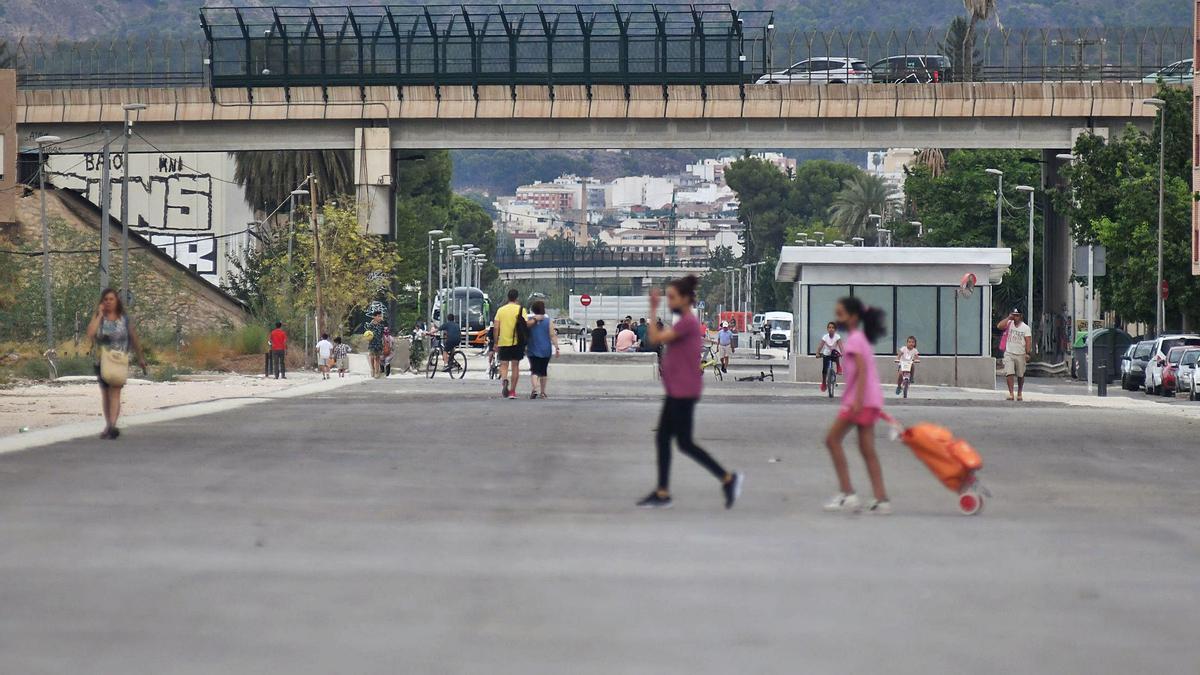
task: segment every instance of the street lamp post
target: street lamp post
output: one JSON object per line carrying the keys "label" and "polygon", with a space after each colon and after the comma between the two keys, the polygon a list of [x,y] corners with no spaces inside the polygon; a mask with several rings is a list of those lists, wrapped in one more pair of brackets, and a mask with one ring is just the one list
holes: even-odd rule
{"label": "street lamp post", "polygon": [[129,272],[129,243],[128,238],[129,224],[128,220],[129,198],[129,139],[132,133],[132,123],[129,113],[146,109],[147,105],[138,103],[123,104],[124,118],[122,153],[122,189],[121,212],[122,234],[122,270],[123,274],[122,297],[127,307],[132,307],[133,303],[130,289]]}
{"label": "street lamp post", "polygon": [[444,231],[439,229],[433,229],[428,231],[428,244],[427,251],[428,255],[427,268],[427,280],[426,291],[428,295],[426,319],[428,321],[432,319],[433,307],[433,281],[432,277],[433,261],[433,245],[435,238],[439,237],[444,234]]}
{"label": "street lamp post", "polygon": [[42,237],[43,278],[47,343],[48,349],[48,357],[52,359],[55,345],[53,330],[53,308],[51,282],[50,242],[48,224],[46,216],[45,183],[45,146],[61,142],[60,136],[40,136],[36,140],[38,148],[38,168],[40,203],[40,214]]}
{"label": "street lamp post", "polygon": [[444,305],[445,299],[443,292],[446,286],[446,263],[444,260],[444,253],[448,252],[448,247],[453,241],[452,237],[446,236],[438,239],[438,294],[437,305],[439,316],[444,317],[445,313],[445,309]]}
{"label": "street lamp post", "polygon": [[1003,184],[1004,172],[994,168],[988,168],[984,171],[991,175],[997,176],[998,182],[996,208],[996,248],[1002,248],[1002,224]]}
{"label": "street lamp post", "polygon": [[[1073,344],[1074,340],[1077,321],[1076,294],[1076,279],[1078,271],[1075,267],[1075,256],[1071,255],[1071,261],[1071,303],[1070,314],[1071,324],[1067,334],[1070,339],[1069,344]],[[1073,162],[1076,159],[1074,155],[1069,153],[1058,153],[1055,158],[1061,161]],[[1072,205],[1074,205],[1074,190],[1072,186]]]}
{"label": "street lamp post", "polygon": [[1027,276],[1027,296],[1026,315],[1031,320],[1035,320],[1034,307],[1034,206],[1035,187],[1024,185],[1018,185],[1015,190],[1027,193],[1029,198],[1028,207],[1029,212],[1028,227]]}
{"label": "street lamp post", "polygon": [[1166,101],[1158,98],[1147,98],[1142,103],[1157,108],[1160,138],[1159,169],[1157,241],[1157,281],[1155,291],[1155,302],[1156,312],[1155,335],[1161,335],[1165,329],[1165,305],[1163,295],[1163,244],[1164,202],[1164,167],[1165,145],[1165,113]]}

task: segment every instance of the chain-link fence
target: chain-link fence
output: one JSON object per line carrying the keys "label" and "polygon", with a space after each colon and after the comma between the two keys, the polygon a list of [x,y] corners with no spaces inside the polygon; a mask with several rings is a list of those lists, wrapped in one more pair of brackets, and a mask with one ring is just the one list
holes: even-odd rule
{"label": "chain-link fence", "polygon": [[[881,31],[779,31],[756,14],[758,23],[751,28],[725,17],[710,16],[688,28],[681,20],[691,15],[641,16],[631,11],[622,24],[619,13],[590,28],[586,15],[559,15],[557,27],[515,12],[469,17],[479,23],[466,30],[461,17],[420,33],[417,21],[403,31],[393,28],[386,14],[369,25],[344,12],[335,31],[330,17],[291,17],[294,24],[274,23],[270,8],[262,8],[254,26],[209,26],[212,40],[140,39],[105,41],[44,41],[28,38],[0,43],[0,58],[17,67],[19,87],[104,87],[494,84],[649,84],[921,82],[985,81],[998,82],[1139,81],[1193,56],[1193,34],[1188,27],[1142,28],[973,28],[963,19],[946,28]],[[1191,72],[1188,63],[1169,74],[1168,83],[1183,83]],[[505,32],[502,26],[524,16],[525,29]]]}

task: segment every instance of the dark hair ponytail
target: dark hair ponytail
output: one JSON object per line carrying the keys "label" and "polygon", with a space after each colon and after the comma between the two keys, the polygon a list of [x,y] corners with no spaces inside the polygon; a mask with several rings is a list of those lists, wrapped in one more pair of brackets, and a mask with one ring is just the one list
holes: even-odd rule
{"label": "dark hair ponytail", "polygon": [[684,297],[688,299],[694,304],[696,299],[696,290],[700,280],[694,275],[688,275],[683,277],[671,280],[668,284]]}
{"label": "dark hair ponytail", "polygon": [[867,306],[857,297],[843,297],[838,302],[848,314],[858,317],[860,326],[869,341],[873,343],[886,334],[885,319],[885,314],[881,309]]}

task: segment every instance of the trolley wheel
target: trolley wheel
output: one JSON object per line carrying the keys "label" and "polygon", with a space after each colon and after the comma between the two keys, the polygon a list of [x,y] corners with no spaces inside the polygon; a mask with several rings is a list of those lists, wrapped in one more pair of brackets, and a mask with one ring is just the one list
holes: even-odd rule
{"label": "trolley wheel", "polygon": [[959,507],[962,514],[967,515],[975,515],[982,511],[984,504],[983,496],[972,490],[963,493],[959,495]]}

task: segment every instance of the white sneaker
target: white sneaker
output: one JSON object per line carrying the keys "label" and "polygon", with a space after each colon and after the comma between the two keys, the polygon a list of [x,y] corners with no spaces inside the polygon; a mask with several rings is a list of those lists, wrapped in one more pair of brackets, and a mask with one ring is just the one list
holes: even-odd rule
{"label": "white sneaker", "polygon": [[856,513],[862,511],[862,504],[860,498],[855,494],[839,493],[825,503],[823,509],[828,512],[849,511]]}
{"label": "white sneaker", "polygon": [[890,501],[873,500],[867,508],[868,513],[879,515],[889,515],[893,513],[893,509]]}

